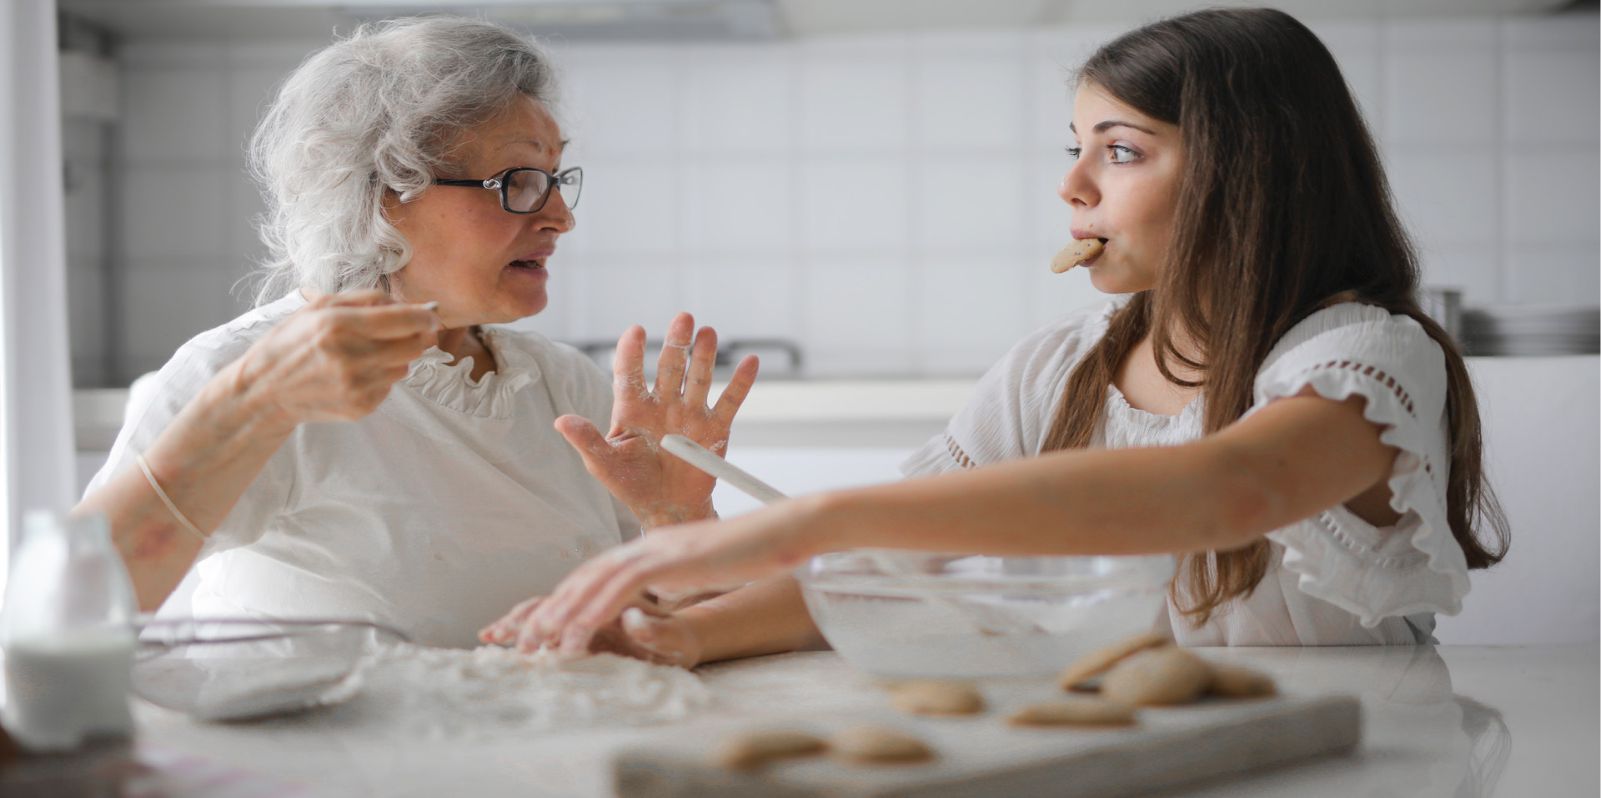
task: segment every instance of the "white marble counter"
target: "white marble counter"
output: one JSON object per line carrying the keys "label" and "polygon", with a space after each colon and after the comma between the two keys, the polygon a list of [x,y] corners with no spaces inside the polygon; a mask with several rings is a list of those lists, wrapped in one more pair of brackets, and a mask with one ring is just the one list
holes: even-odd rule
{"label": "white marble counter", "polygon": [[[1208,649],[1206,656],[1247,663],[1273,674],[1287,694],[1315,695],[1341,692],[1360,696],[1364,714],[1363,742],[1356,753],[1210,783],[1183,794],[1203,796],[1524,796],[1597,795],[1598,659],[1596,644],[1574,646]],[[609,757],[621,747],[661,733],[701,735],[740,719],[753,722],[857,710],[883,700],[880,692],[832,652],[813,652],[713,665],[699,671],[718,699],[718,708],[666,727],[583,729],[488,739],[406,739],[389,729],[366,728],[359,698],[335,709],[252,724],[204,725],[144,704],[137,709],[140,756],[172,773],[166,794],[219,796],[272,795],[353,796],[520,795],[598,796],[610,794]]]}

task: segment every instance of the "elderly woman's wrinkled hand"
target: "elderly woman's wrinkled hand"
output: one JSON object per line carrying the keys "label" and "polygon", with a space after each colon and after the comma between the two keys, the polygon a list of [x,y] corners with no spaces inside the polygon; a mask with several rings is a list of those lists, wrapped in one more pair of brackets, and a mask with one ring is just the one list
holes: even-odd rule
{"label": "elderly woman's wrinkled hand", "polygon": [[267,402],[290,425],[313,421],[354,420],[372,413],[388,395],[393,385],[408,374],[410,363],[435,344],[440,321],[430,306],[398,303],[379,291],[365,291],[319,297],[286,319],[248,349],[237,363],[237,382]]}
{"label": "elderly woman's wrinkled hand", "polygon": [[742,360],[714,405],[707,406],[718,342],[715,331],[707,326],[695,333],[693,316],[680,312],[670,324],[660,356],[654,387],[647,386],[643,371],[645,331],[636,325],[621,336],[614,360],[614,402],[611,431],[604,437],[588,419],[570,414],[557,419],[556,427],[583,459],[588,471],[634,511],[647,528],[711,517],[713,478],[659,448],[665,434],[681,433],[720,455],[726,452],[731,424],[757,376],[758,362],[753,355]]}

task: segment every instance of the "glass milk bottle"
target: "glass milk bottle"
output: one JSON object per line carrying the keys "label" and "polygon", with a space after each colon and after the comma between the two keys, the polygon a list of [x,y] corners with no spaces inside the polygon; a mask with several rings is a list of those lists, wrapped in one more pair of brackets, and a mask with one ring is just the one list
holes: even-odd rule
{"label": "glass milk bottle", "polygon": [[0,623],[0,646],[4,646],[6,701],[1,719],[12,737],[33,750],[73,749],[89,737],[129,735],[133,727],[129,706],[136,606],[130,579],[111,541],[106,518],[97,514],[79,518],[63,518],[52,512],[32,511],[25,516],[24,535],[12,561]]}

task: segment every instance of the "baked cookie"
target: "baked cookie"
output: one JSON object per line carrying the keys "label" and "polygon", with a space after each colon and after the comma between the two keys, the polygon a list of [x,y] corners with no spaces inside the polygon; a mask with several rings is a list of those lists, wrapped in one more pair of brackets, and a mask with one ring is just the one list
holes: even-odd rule
{"label": "baked cookie", "polygon": [[1076,698],[1072,699],[1049,701],[1026,706],[1009,716],[1008,723],[1015,726],[1126,726],[1135,723],[1136,710],[1130,705],[1092,698]]}
{"label": "baked cookie", "polygon": [[1184,704],[1195,700],[1212,685],[1212,669],[1204,660],[1187,650],[1177,646],[1163,646],[1138,652],[1120,662],[1101,679],[1101,695],[1104,699],[1134,706],[1154,706]]}
{"label": "baked cookie", "polygon": [[728,738],[718,750],[714,759],[721,767],[732,770],[751,770],[764,766],[774,760],[815,755],[823,752],[828,745],[822,738],[809,733],[791,730],[764,730],[744,732]]}
{"label": "baked cookie", "polygon": [[1084,683],[1104,673],[1121,660],[1133,654],[1147,649],[1170,644],[1172,640],[1166,636],[1153,633],[1145,633],[1121,641],[1083,656],[1063,670],[1057,679],[1063,690],[1078,690],[1083,688]]}
{"label": "baked cookie", "polygon": [[1051,270],[1055,273],[1064,273],[1079,264],[1099,256],[1104,249],[1104,242],[1095,238],[1076,239],[1057,253],[1053,258],[1051,264]]}
{"label": "baked cookie", "polygon": [[981,713],[985,708],[985,701],[979,690],[970,683],[956,681],[917,680],[900,683],[891,687],[891,704],[900,711],[920,715],[967,715]]}
{"label": "baked cookie", "polygon": [[872,764],[885,763],[909,763],[926,761],[934,758],[934,752],[919,738],[891,727],[871,725],[862,725],[845,729],[833,735],[828,742],[828,747],[832,755],[852,762]]}
{"label": "baked cookie", "polygon": [[1246,698],[1270,696],[1276,694],[1276,685],[1270,676],[1245,667],[1231,664],[1209,663],[1212,674],[1212,681],[1209,689],[1211,693],[1222,697],[1237,698]]}

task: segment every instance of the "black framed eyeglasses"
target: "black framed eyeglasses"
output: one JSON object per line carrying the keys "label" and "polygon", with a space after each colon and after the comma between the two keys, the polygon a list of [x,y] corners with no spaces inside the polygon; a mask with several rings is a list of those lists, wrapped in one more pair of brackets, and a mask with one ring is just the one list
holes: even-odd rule
{"label": "black framed eyeglasses", "polygon": [[434,185],[482,188],[499,191],[502,207],[505,211],[516,214],[529,214],[537,212],[543,208],[553,190],[559,191],[568,209],[576,208],[581,193],[583,173],[581,167],[574,167],[555,173],[532,167],[511,168],[497,176],[485,179],[434,179]]}

